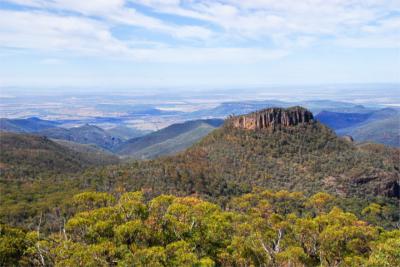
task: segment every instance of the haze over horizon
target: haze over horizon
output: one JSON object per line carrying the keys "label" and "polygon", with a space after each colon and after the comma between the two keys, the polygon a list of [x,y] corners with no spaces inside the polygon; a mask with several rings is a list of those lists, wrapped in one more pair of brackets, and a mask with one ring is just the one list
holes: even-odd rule
{"label": "haze over horizon", "polygon": [[244,1],[228,0],[214,1],[104,0],[94,2],[73,0],[2,0],[0,6],[0,87],[47,88],[57,87],[66,90],[71,87],[85,88],[98,87],[114,89],[119,88],[205,88],[254,87],[274,84],[285,85],[308,84],[376,83],[399,83],[400,1],[373,0],[369,1],[352,0],[322,1],[318,0],[300,1]]}

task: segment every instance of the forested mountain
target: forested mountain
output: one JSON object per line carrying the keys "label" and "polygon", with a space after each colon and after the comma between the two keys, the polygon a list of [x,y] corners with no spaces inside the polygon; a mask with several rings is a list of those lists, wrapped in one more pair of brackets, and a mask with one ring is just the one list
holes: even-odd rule
{"label": "forested mountain", "polygon": [[[19,133],[32,133],[36,135],[43,136],[50,138],[64,140],[74,142],[81,144],[89,144],[96,145],[101,148],[110,149],[122,142],[122,139],[117,134],[115,135],[97,126],[87,124],[77,127],[67,129],[58,126],[62,123],[55,121],[44,120],[34,117],[30,118],[24,119],[10,119],[0,118],[0,131]],[[132,133],[125,129],[124,133],[132,136]],[[113,131],[121,133],[122,129],[113,129]]]}
{"label": "forested mountain", "polygon": [[356,127],[347,128],[339,130],[337,134],[344,135],[349,135],[353,137],[355,141],[364,142],[372,142],[379,143],[387,145],[394,147],[400,147],[400,122],[398,117],[393,117],[383,120],[375,121],[363,124]]}
{"label": "forested mountain", "polygon": [[0,131],[15,132],[23,132],[28,133],[35,132],[51,128],[58,127],[59,123],[55,121],[42,120],[38,118],[34,117],[30,118],[24,119],[12,119],[0,118]]}
{"label": "forested mountain", "polygon": [[316,115],[316,119],[320,122],[335,130],[337,130],[345,128],[354,126],[361,123],[365,121],[370,117],[371,117],[372,113],[346,113],[326,111],[323,111]]}
{"label": "forested mountain", "polygon": [[395,109],[388,108],[366,113],[351,113],[331,112],[323,111],[316,116],[316,119],[335,130],[340,135],[349,135],[353,137],[356,142],[374,142],[396,147],[400,147],[400,112]]}
{"label": "forested mountain", "polygon": [[36,134],[56,139],[60,139],[74,142],[82,144],[91,144],[96,145],[101,148],[112,150],[116,146],[123,142],[121,139],[110,134],[110,133],[103,129],[94,125],[85,124],[81,126],[67,129],[58,127],[38,132]]}
{"label": "forested mountain", "polygon": [[138,137],[143,136],[151,132],[152,131],[148,131],[140,130],[129,127],[122,125],[121,125],[105,130],[111,135],[124,141],[134,138]]}
{"label": "forested mountain", "polygon": [[103,156],[103,157],[108,155],[109,156],[113,158],[118,159],[119,157],[111,152],[105,149],[103,149],[95,145],[91,144],[82,144],[65,140],[59,139],[50,139],[56,143],[68,148],[74,151],[82,153],[88,153],[93,154],[91,155],[95,157],[96,155]]}
{"label": "forested mountain", "polygon": [[[43,224],[55,224],[49,220],[54,220],[54,209],[65,205],[73,194],[80,191],[82,180],[69,178],[75,173],[84,171],[88,168],[118,163],[120,159],[97,149],[74,143],[66,145],[66,141],[56,142],[45,137],[27,134],[0,132],[0,222],[11,222],[15,224],[27,226],[37,219],[40,214],[43,214]],[[46,222],[47,215],[49,216]]]}
{"label": "forested mountain", "polygon": [[2,132],[0,134],[0,157],[1,175],[2,179],[15,179],[19,180],[30,179],[36,179],[43,175],[50,176],[54,174],[78,172],[83,170],[91,166],[113,164],[118,163],[118,158],[109,154],[101,153],[92,149],[83,150],[82,148],[78,149],[73,149],[68,145],[57,143],[45,137],[38,136],[27,134],[21,134]]}
{"label": "forested mountain", "polygon": [[[337,137],[333,131],[316,121],[285,127],[254,130],[242,129],[232,126],[229,119],[223,127],[214,131],[200,142],[184,152],[173,157],[167,157],[159,160],[138,162],[123,168],[118,167],[120,175],[112,177],[112,183],[122,182],[131,184],[133,190],[143,187],[148,187],[156,192],[161,193],[166,189],[171,193],[187,194],[192,193],[203,194],[212,197],[244,192],[253,186],[261,186],[277,189],[283,188],[308,192],[314,192],[318,190],[324,190],[344,196],[357,196],[364,197],[376,195],[389,196],[398,196],[397,192],[399,173],[397,162],[399,155],[399,150],[378,145],[360,146],[350,143]],[[111,167],[107,172],[114,173],[115,169]],[[125,177],[135,177],[131,180],[125,180]]]}
{"label": "forested mountain", "polygon": [[206,120],[197,120],[174,124],[158,131],[146,135],[141,137],[131,139],[126,142],[122,143],[119,147],[115,149],[115,153],[140,159],[144,159],[153,158],[162,155],[174,154],[187,148],[199,140],[218,127],[222,125],[223,120],[219,119],[210,119]]}
{"label": "forested mountain", "polygon": [[79,149],[79,144],[94,145],[101,149],[105,149],[111,152],[127,157],[142,159],[154,158],[158,156],[174,154],[187,148],[224,123],[222,119],[195,120],[182,123],[173,124],[163,129],[153,132],[139,130],[121,125],[108,129],[104,129],[94,125],[86,124],[78,127],[66,128],[60,127],[58,122],[42,120],[35,118],[10,120],[11,119],[1,119],[0,124],[0,130],[11,132],[21,132],[32,133],[39,136],[45,136],[52,139],[69,141],[63,143]]}

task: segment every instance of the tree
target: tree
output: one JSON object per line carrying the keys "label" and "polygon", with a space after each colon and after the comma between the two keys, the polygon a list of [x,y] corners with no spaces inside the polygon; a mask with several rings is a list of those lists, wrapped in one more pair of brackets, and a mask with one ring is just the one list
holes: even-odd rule
{"label": "tree", "polygon": [[329,205],[330,204],[331,204],[334,199],[335,198],[331,195],[327,193],[323,192],[319,192],[310,197],[306,203],[306,206],[316,209],[317,213],[321,213],[326,210]]}
{"label": "tree", "polygon": [[400,266],[400,230],[395,230],[390,232],[383,232],[380,237],[378,241],[372,243],[372,252],[368,260],[367,265],[373,267],[383,266],[382,267]]}
{"label": "tree", "polygon": [[24,253],[28,246],[26,238],[26,234],[22,229],[14,228],[4,224],[0,224],[0,266],[14,266],[18,265],[18,262]]}
{"label": "tree", "polygon": [[[0,264],[6,266],[180,266],[212,267],[217,266],[398,266],[400,262],[400,230],[388,231],[359,220],[356,215],[334,207],[327,213],[325,203],[331,198],[324,194],[317,194],[307,199],[302,194],[284,191],[258,191],[233,199],[224,210],[216,204],[194,197],[179,197],[163,195],[147,201],[141,192],[127,192],[114,199],[111,195],[81,194],[74,198],[81,208],[66,223],[65,232],[41,233],[37,231],[27,231],[0,224]],[[307,210],[307,206],[312,208],[315,216]],[[372,205],[367,212],[378,206]]]}

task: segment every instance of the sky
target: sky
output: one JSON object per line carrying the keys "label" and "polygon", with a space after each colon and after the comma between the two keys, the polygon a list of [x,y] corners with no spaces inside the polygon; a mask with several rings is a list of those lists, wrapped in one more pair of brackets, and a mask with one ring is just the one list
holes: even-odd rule
{"label": "sky", "polygon": [[0,0],[0,87],[49,88],[135,88],[221,88],[273,85],[365,83],[400,83],[400,0],[176,0]]}

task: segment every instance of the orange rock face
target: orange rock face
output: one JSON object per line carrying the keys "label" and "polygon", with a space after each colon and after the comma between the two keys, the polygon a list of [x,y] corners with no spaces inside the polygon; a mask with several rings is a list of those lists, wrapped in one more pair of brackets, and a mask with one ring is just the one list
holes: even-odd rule
{"label": "orange rock face", "polygon": [[232,125],[237,128],[241,128],[251,130],[263,129],[268,128],[274,128],[282,126],[288,127],[289,126],[294,126],[299,124],[310,123],[314,121],[312,113],[306,109],[299,107],[286,108],[288,109],[280,108],[270,108],[262,110],[245,115],[239,116],[232,118]]}

